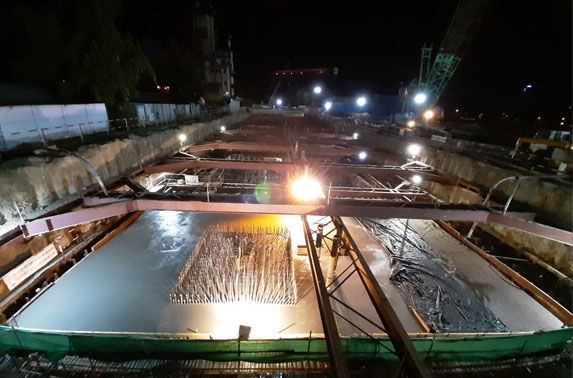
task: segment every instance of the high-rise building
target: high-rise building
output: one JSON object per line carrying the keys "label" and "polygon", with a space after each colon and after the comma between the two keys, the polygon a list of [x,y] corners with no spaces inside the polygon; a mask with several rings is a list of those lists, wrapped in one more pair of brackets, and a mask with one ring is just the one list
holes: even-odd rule
{"label": "high-rise building", "polygon": [[198,13],[193,16],[193,47],[194,53],[198,54],[201,58],[202,63],[199,69],[199,75],[203,92],[203,97],[208,101],[220,101],[226,96],[234,96],[234,73],[233,56],[231,48],[231,37],[227,38],[227,42],[226,46],[222,47],[217,46],[217,35],[213,16],[205,13]]}

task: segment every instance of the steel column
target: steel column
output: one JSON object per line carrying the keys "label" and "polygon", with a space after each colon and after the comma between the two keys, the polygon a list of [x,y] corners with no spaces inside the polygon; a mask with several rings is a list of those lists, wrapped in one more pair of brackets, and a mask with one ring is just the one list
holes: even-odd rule
{"label": "steel column", "polygon": [[325,286],[324,277],[320,266],[320,262],[313,242],[310,228],[305,215],[301,216],[303,224],[306,242],[309,253],[309,260],[311,268],[314,286],[321,317],[324,333],[327,344],[329,354],[330,362],[334,376],[339,377],[350,377],[345,357],[341,345],[338,330],[329,299],[329,296]]}
{"label": "steel column", "polygon": [[349,249],[351,257],[355,262],[356,269],[377,312],[400,359],[404,358],[404,363],[409,377],[431,377],[430,372],[418,357],[416,350],[410,340],[398,317],[368,266],[347,228],[340,217],[333,217],[333,221],[342,228],[345,235],[352,248]]}

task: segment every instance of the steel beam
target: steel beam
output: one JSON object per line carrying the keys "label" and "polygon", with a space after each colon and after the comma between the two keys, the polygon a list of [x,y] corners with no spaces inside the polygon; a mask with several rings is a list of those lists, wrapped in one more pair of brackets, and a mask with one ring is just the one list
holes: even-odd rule
{"label": "steel beam", "polygon": [[493,214],[476,206],[423,204],[406,204],[398,202],[374,203],[357,200],[342,200],[332,201],[329,205],[317,204],[260,204],[217,202],[187,201],[167,199],[143,199],[127,200],[115,199],[118,201],[95,207],[33,220],[21,226],[25,236],[35,235],[84,223],[122,214],[134,211],[164,210],[220,213],[280,214],[291,215],[347,216],[354,217],[421,219],[452,221],[459,221],[502,224],[525,232],[569,245],[573,245],[573,233],[532,222],[528,222],[500,214]]}
{"label": "steel beam", "polygon": [[[285,153],[294,153],[294,147],[290,145],[267,143],[214,143],[210,144],[196,145],[185,148],[185,152],[193,154],[198,152],[209,151],[222,150],[262,152]],[[306,156],[334,156],[338,157],[343,156],[356,156],[365,149],[331,148],[323,147],[319,147],[315,145],[303,144],[299,144],[299,151],[304,151]]]}
{"label": "steel beam", "polygon": [[[303,164],[267,162],[238,161],[228,160],[208,160],[201,159],[197,160],[179,161],[142,168],[144,173],[149,174],[167,172],[178,172],[189,169],[220,169],[266,171],[297,172],[302,173],[307,171],[308,166]],[[433,169],[423,168],[403,168],[399,166],[390,166],[339,164],[311,164],[312,170],[318,175],[328,175],[332,176],[362,174],[370,174],[377,177],[389,177],[419,175],[428,181],[438,182],[453,185],[457,184],[457,180],[438,175]]]}
{"label": "steel beam", "polygon": [[568,245],[573,245],[573,233],[556,228],[514,217],[509,216],[499,213],[490,213],[488,217],[487,223],[492,223],[502,225],[529,233],[535,235],[540,235],[546,238]]}
{"label": "steel beam", "polygon": [[[290,145],[271,143],[212,143],[208,144],[203,144],[187,147],[184,151],[191,154],[206,151],[243,151],[281,153],[294,153],[294,146]],[[300,143],[298,150],[304,152],[306,156],[357,156],[360,152],[369,150],[366,148],[359,149],[355,148],[339,148],[319,147],[315,145],[311,145],[304,143]]]}
{"label": "steel beam", "polygon": [[325,337],[328,349],[330,362],[334,376],[339,377],[350,377],[345,356],[342,350],[338,329],[330,303],[329,296],[325,286],[325,281],[322,272],[319,259],[317,254],[309,225],[305,215],[301,216],[303,225],[306,243],[309,254],[309,260],[311,268],[314,286],[322,322]]}
{"label": "steel beam", "polygon": [[400,360],[404,359],[404,364],[409,377],[431,377],[430,372],[419,358],[415,349],[391,304],[378,283],[344,223],[340,217],[333,217],[334,223],[341,227],[350,245],[349,252],[362,282],[383,324]]}
{"label": "steel beam", "polygon": [[352,135],[346,135],[330,133],[318,132],[297,132],[290,130],[286,132],[281,129],[277,130],[277,126],[253,125],[257,128],[243,128],[233,129],[225,131],[225,134],[232,135],[260,135],[261,133],[268,134],[272,134],[278,136],[282,136],[291,135],[298,138],[300,137],[317,138],[345,140],[352,140],[354,139]]}
{"label": "steel beam", "polygon": [[[413,191],[401,189],[369,188],[359,187],[344,187],[334,186],[329,188],[330,198],[368,198],[373,199],[378,198],[382,198],[386,199],[407,197],[412,199],[417,198],[428,198],[427,193],[419,191]],[[210,188],[216,191],[215,196],[223,194],[242,195],[254,195],[254,191],[256,190],[257,184],[232,183],[223,183],[221,184],[211,183]],[[269,190],[272,195],[273,201],[277,203],[277,199],[290,199],[289,188],[275,183],[269,183]],[[174,185],[166,184],[165,188],[171,188],[178,193],[185,192],[192,192],[199,198],[205,195],[205,191],[196,191],[205,187],[199,186]],[[114,196],[113,191],[109,196]],[[122,192],[121,195],[126,196]]]}

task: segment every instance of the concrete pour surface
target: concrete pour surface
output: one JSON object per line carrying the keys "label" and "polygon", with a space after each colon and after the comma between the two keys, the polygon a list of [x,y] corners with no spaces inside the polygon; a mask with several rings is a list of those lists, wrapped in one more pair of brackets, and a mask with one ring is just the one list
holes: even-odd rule
{"label": "concrete pour surface", "polygon": [[[60,278],[53,286],[37,299],[16,318],[19,327],[44,329],[78,331],[98,331],[172,333],[178,332],[211,334],[215,338],[236,338],[239,325],[252,325],[251,337],[276,337],[293,334],[323,333],[314,293],[310,276],[298,275],[297,280],[300,287],[299,303],[295,306],[264,305],[216,304],[180,305],[169,303],[169,292],[184,265],[204,231],[211,224],[221,222],[259,222],[285,225],[290,228],[300,224],[299,217],[275,216],[251,216],[191,213],[167,211],[152,211],[144,214],[131,226],[116,236],[102,248],[89,256]],[[295,270],[305,271],[306,258],[296,258]]]}
{"label": "concrete pour surface", "polygon": [[[252,326],[251,338],[300,337],[323,332],[307,255],[294,258],[297,285],[298,303],[294,306],[245,304],[212,304],[182,305],[169,303],[169,291],[206,227],[213,223],[228,222],[279,224],[290,228],[293,246],[304,245],[304,235],[300,218],[295,216],[201,214],[165,211],[152,211],[144,214],[133,224],[64,275],[49,289],[18,315],[13,323],[20,327],[28,328],[73,331],[102,331],[144,333],[204,333],[216,338],[236,338],[239,325]],[[379,325],[379,320],[357,274],[353,274],[334,295]],[[331,301],[333,309],[360,328],[338,317],[339,333],[349,336],[382,331],[338,303]],[[381,258],[382,248],[350,219],[356,240],[369,262]],[[390,295],[391,302],[399,311],[408,331],[419,332],[419,328],[400,296],[395,293]],[[340,257],[336,271],[339,276],[351,261],[349,256]],[[326,275],[330,256],[324,252],[320,260],[324,275]],[[390,272],[386,269],[382,269],[381,283]],[[317,217],[309,217],[309,222],[317,221]],[[385,286],[392,291],[392,285],[388,282]],[[334,280],[334,288],[340,280]],[[348,270],[341,280],[352,271]]]}
{"label": "concrete pour surface", "polygon": [[[282,225],[289,228],[294,246],[304,244],[301,220],[297,216],[216,214],[163,211],[151,211],[144,214],[133,224],[61,277],[58,281],[17,316],[13,324],[25,328],[73,331],[103,331],[141,333],[206,333],[215,338],[237,338],[239,325],[252,326],[251,338],[301,337],[323,332],[307,256],[299,256],[294,259],[299,302],[294,306],[247,304],[206,304],[190,305],[170,304],[169,292],[203,232],[211,224],[221,222],[261,223]],[[460,243],[422,223],[415,223],[417,230],[431,246],[453,264],[459,264],[458,273],[464,278],[475,283],[472,287],[481,290],[488,305],[514,331],[560,328],[561,323],[526,294],[506,281],[483,260],[470,251],[464,251]],[[358,222],[350,217],[344,220],[381,286],[408,332],[420,332],[420,328],[394,284],[388,280],[391,272],[389,258],[380,245]],[[357,274],[355,273],[336,290],[334,295],[377,324],[381,324]],[[335,315],[340,333],[349,337],[382,331],[378,328],[335,301],[331,300],[332,308],[351,322]],[[341,256],[336,270],[337,278],[331,288],[335,287],[353,270],[342,271],[352,262],[348,256]],[[328,253],[323,249],[320,265],[326,277],[329,258]],[[321,218],[309,217],[312,229]]]}
{"label": "concrete pour surface", "polygon": [[434,222],[426,220],[410,220],[409,224],[425,241],[431,248],[437,252],[457,275],[472,288],[487,306],[512,332],[549,330],[561,328],[563,323],[523,290],[519,288],[481,257],[457,240],[451,237]]}

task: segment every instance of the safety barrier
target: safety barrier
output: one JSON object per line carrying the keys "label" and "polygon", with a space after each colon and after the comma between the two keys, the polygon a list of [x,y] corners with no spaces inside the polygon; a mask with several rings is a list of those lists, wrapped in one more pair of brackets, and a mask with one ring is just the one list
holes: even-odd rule
{"label": "safety barrier", "polygon": [[[31,330],[5,326],[0,326],[0,353],[23,352],[42,352],[51,359],[58,359],[67,355],[88,356],[92,358],[122,360],[145,358],[203,359],[215,361],[285,362],[290,361],[325,361],[329,358],[326,343],[322,336],[269,340],[211,340],[208,335],[188,334],[140,334],[69,332]],[[422,334],[410,335],[413,344],[422,359],[437,361],[478,361],[523,357],[541,354],[556,354],[566,350],[573,335],[573,328],[563,328],[556,330],[541,332],[477,334]],[[397,356],[393,353],[393,347],[388,337],[379,335],[373,338],[359,337],[341,337],[342,349],[349,360],[397,360]]]}

